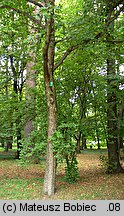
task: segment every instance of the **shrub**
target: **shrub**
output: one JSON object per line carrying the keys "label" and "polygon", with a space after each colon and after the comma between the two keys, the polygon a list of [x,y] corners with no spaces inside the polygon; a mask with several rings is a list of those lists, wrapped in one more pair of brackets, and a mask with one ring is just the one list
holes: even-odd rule
{"label": "shrub", "polygon": [[78,180],[79,176],[78,167],[77,168],[76,151],[76,145],[73,140],[73,136],[74,130],[75,128],[73,124],[62,124],[54,133],[51,138],[53,143],[53,151],[55,156],[57,160],[57,163],[64,163],[66,164],[65,169],[65,179],[70,183],[76,182]]}
{"label": "shrub", "polygon": [[[30,137],[26,139],[21,141],[22,145],[22,148],[19,150],[21,150],[20,157],[22,163],[39,163],[42,156],[43,157],[44,157],[46,153],[46,139],[45,141],[44,137],[40,136],[37,131],[35,131],[31,133]],[[41,137],[40,138],[40,139],[37,138]]]}
{"label": "shrub", "polygon": [[103,169],[104,167],[105,172],[111,174],[114,172],[117,166],[115,165],[117,165],[116,162],[114,162],[110,164],[107,156],[103,155],[100,155],[100,164]]}

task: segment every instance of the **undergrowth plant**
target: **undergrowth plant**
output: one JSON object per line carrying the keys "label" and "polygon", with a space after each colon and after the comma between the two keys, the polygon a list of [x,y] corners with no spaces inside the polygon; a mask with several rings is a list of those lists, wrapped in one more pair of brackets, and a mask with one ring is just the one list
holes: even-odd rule
{"label": "undergrowth plant", "polygon": [[41,159],[41,157],[45,157],[46,153],[46,141],[45,137],[43,137],[39,131],[33,131],[28,138],[21,141],[22,145],[21,151],[20,155],[21,163],[39,163]]}
{"label": "undergrowth plant", "polygon": [[76,145],[74,141],[73,136],[75,130],[75,126],[72,124],[62,124],[62,125],[58,127],[58,131],[57,129],[52,136],[53,148],[54,155],[57,160],[57,163],[65,163],[65,180],[70,183],[73,183],[77,181],[79,177],[78,167],[77,166],[76,151]]}
{"label": "undergrowth plant", "polygon": [[117,166],[116,163],[111,163],[110,165],[108,157],[104,155],[100,155],[100,163],[101,167],[105,170],[106,173],[111,174],[112,174],[116,167]]}

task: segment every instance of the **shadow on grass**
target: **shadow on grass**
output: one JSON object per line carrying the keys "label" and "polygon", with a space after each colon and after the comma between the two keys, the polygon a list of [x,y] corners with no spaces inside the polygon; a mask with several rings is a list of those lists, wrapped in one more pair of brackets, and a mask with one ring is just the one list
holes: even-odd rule
{"label": "shadow on grass", "polygon": [[86,150],[81,150],[81,154],[98,154],[107,153],[107,149],[84,149]]}
{"label": "shadow on grass", "polygon": [[18,159],[16,158],[17,154],[17,150],[15,149],[9,149],[8,151],[4,151],[6,150],[2,148],[2,150],[0,147],[0,160],[9,160]]}

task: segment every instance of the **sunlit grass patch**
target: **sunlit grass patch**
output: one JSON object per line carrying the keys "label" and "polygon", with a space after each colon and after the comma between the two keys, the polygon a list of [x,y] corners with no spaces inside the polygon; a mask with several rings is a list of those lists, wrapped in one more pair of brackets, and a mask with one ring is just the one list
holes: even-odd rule
{"label": "sunlit grass patch", "polygon": [[0,195],[0,199],[16,199],[14,200],[23,199],[41,199],[42,197],[41,191],[42,189],[42,185],[43,179],[35,180],[37,179],[32,180],[18,179],[9,179],[0,182],[1,184]]}

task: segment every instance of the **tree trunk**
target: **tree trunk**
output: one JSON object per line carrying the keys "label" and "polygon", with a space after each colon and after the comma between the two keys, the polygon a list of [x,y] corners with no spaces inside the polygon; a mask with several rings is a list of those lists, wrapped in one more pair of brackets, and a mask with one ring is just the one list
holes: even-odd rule
{"label": "tree trunk", "polygon": [[81,144],[80,146],[81,140],[81,131],[79,131],[78,134],[76,147],[76,151],[79,155],[81,148]]}
{"label": "tree trunk", "polygon": [[50,196],[54,194],[55,192],[55,177],[56,169],[55,171],[56,165],[56,164],[52,149],[52,140],[51,142],[50,137],[56,129],[57,127],[57,113],[56,104],[55,95],[55,91],[54,89],[52,94],[49,92],[51,91],[49,87],[49,81],[48,84],[46,80],[45,79],[46,88],[47,106],[48,124],[48,135],[47,150],[47,154],[46,169],[44,181],[44,193]]}
{"label": "tree trunk", "polygon": [[[117,131],[118,129],[117,108],[117,95],[118,87],[115,78],[116,73],[115,66],[115,59],[111,56],[116,56],[114,54],[115,51],[114,46],[115,45],[108,42],[112,40],[111,32],[115,31],[114,30],[114,26],[112,23],[109,27],[106,38],[108,43],[108,50],[107,69],[107,128],[108,136],[107,143],[108,153],[108,157],[109,163],[108,172],[114,173],[118,173],[123,171],[123,168],[121,167],[119,154],[118,137]],[[108,8],[108,12],[107,16],[108,16],[107,20],[109,20],[111,16],[112,10],[112,2],[110,2],[107,4]]]}
{"label": "tree trunk", "polygon": [[[11,69],[12,69],[14,81],[13,84],[14,97],[15,101],[15,108],[14,108],[16,113],[18,114],[16,118],[16,130],[17,146],[17,150],[16,159],[19,159],[20,154],[21,142],[20,144],[21,136],[21,132],[20,123],[21,119],[19,114],[19,110],[17,109],[19,109],[18,104],[19,106],[18,89],[19,91],[18,80],[19,74],[18,67],[15,67],[14,62],[14,58],[13,53],[11,56],[10,54]],[[12,43],[12,49],[14,49],[14,45]],[[19,62],[17,62],[18,64],[19,66]]]}
{"label": "tree trunk", "polygon": [[87,149],[86,141],[86,137],[82,135],[82,150]]}
{"label": "tree trunk", "polygon": [[120,105],[119,104],[118,117],[118,128],[119,132],[118,141],[119,148],[123,148],[123,135],[121,131],[122,130],[123,132],[122,120],[123,122],[124,114],[124,101],[122,98]]}
{"label": "tree trunk", "polygon": [[107,70],[108,84],[107,101],[107,106],[108,104],[107,111],[107,122],[108,136],[107,145],[108,149],[109,167],[110,172],[117,173],[122,171],[122,168],[120,164],[120,160],[119,153],[120,151],[118,143],[118,137],[117,133],[118,127],[117,110],[117,105],[116,86],[113,86],[113,77],[115,74],[115,60],[114,60],[110,58],[107,61]]}
{"label": "tree trunk", "polygon": [[19,116],[18,119],[16,121],[16,129],[17,143],[17,152],[16,159],[20,159],[20,154],[22,146],[21,141],[21,129],[19,124],[20,124],[21,119]]}
{"label": "tree trunk", "polygon": [[[84,78],[81,86],[80,84],[79,87],[79,93],[78,91],[79,97],[79,109],[80,113],[79,126],[79,130],[77,140],[77,153],[80,153],[81,148],[82,150],[88,147],[86,147],[86,142],[85,133],[83,133],[83,128],[85,131],[85,127],[86,113],[86,105],[87,101],[86,96],[87,92],[87,79],[85,80]],[[81,139],[82,137],[82,146],[80,145]],[[83,86],[83,89],[82,87]]]}
{"label": "tree trunk", "polygon": [[4,138],[2,136],[0,139],[1,147],[4,148]]}
{"label": "tree trunk", "polygon": [[4,151],[7,152],[8,152],[8,144],[9,143],[5,142],[4,147]]}
{"label": "tree trunk", "polygon": [[11,137],[8,137],[7,141],[8,149],[12,149],[13,140],[13,136],[9,136]]}
{"label": "tree trunk", "polygon": [[95,111],[95,129],[97,141],[97,146],[99,150],[100,148],[100,142],[99,133],[97,120],[96,108]]}
{"label": "tree trunk", "polygon": [[43,51],[44,69],[45,92],[46,98],[47,107],[48,125],[48,134],[47,149],[47,153],[46,168],[44,182],[44,193],[50,196],[54,194],[55,192],[55,181],[56,165],[56,161],[53,154],[52,146],[52,142],[50,138],[51,136],[57,128],[57,113],[56,94],[54,84],[54,62],[55,44],[54,25],[54,17],[53,19],[54,13],[54,0],[52,0],[49,2],[51,5],[51,12],[49,12],[49,17],[46,21],[46,38],[44,47]]}
{"label": "tree trunk", "polygon": [[[12,131],[12,126],[14,125],[12,125],[10,112],[8,112],[8,117],[6,121],[6,130],[9,135],[9,137],[8,135],[5,139],[4,137],[5,141],[4,146],[6,153],[10,147],[11,150],[12,146],[13,138],[11,135]],[[5,87],[6,97],[7,102],[9,98],[8,91],[9,91],[8,88],[8,82],[9,74],[8,69],[9,71],[8,64],[9,60],[7,56],[6,59],[6,83]]]}
{"label": "tree trunk", "polygon": [[33,51],[29,53],[29,58],[30,58],[27,63],[26,70],[27,70],[26,81],[26,110],[25,108],[26,114],[26,120],[25,120],[26,122],[24,128],[24,137],[27,138],[29,137],[34,128],[33,127],[33,122],[35,115],[35,93],[34,93],[36,86],[36,70],[34,69],[36,60],[36,55]]}

